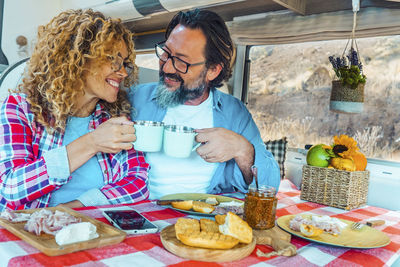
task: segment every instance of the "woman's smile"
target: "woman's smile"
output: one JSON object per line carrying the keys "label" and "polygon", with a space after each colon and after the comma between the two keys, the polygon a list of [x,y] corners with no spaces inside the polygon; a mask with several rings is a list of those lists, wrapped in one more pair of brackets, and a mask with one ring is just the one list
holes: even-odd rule
{"label": "woman's smile", "polygon": [[107,78],[106,81],[107,83],[113,87],[118,91],[119,90],[119,86],[121,81],[116,79]]}

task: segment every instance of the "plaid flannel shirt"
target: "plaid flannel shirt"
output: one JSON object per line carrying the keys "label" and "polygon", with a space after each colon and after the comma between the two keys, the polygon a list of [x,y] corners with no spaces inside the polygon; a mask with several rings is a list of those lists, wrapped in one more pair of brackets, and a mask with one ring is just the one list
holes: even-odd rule
{"label": "plaid flannel shirt", "polygon": [[[56,132],[51,134],[46,132],[45,128],[34,120],[34,115],[30,110],[24,94],[11,94],[0,107],[0,211],[6,209],[14,209],[40,208],[48,206],[52,192],[68,182],[71,178],[49,177],[45,160],[43,154],[48,151],[62,146],[63,133]],[[144,154],[133,149],[128,151],[124,150],[116,154],[96,153],[103,175],[104,185],[100,190],[106,197],[111,204],[130,203],[136,202],[147,198],[149,194],[147,187],[149,164],[145,162]],[[103,122],[110,118],[109,114],[102,109],[101,105],[97,104],[92,119],[89,124],[90,131],[94,130]]]}

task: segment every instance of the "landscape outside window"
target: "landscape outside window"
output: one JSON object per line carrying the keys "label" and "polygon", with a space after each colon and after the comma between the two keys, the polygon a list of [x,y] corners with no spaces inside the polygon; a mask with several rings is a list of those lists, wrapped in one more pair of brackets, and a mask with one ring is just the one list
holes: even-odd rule
{"label": "landscape outside window", "polygon": [[331,82],[335,75],[328,58],[331,54],[341,56],[348,40],[322,41],[297,44],[253,46],[250,51],[250,58],[251,62],[248,97],[248,107],[259,128],[264,141],[279,139],[284,136],[288,137],[289,147],[296,148],[303,148],[308,144],[316,144],[321,143],[332,144],[334,135],[346,134],[352,137],[357,141],[361,151],[369,158],[377,158],[394,161],[400,161],[400,36],[356,39],[364,72],[367,78],[364,94],[364,112],[357,114],[350,114],[336,113],[329,110]]}
{"label": "landscape outside window", "polygon": [[139,54],[136,56],[136,60],[135,64],[139,67],[151,69],[156,70],[158,71],[159,67],[159,60],[153,51],[151,52],[153,53],[145,54]]}

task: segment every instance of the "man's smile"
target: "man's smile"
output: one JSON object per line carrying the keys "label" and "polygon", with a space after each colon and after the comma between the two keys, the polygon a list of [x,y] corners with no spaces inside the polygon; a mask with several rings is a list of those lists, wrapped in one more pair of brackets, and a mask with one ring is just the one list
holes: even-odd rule
{"label": "man's smile", "polygon": [[164,83],[169,87],[175,87],[180,86],[181,82],[180,80],[170,77],[166,76],[164,78]]}

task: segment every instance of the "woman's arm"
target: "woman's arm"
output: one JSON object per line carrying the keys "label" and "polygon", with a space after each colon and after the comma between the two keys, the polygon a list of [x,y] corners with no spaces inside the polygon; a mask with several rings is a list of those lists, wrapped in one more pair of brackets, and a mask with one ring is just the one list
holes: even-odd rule
{"label": "woman's arm", "polygon": [[[34,116],[27,111],[27,103],[19,96],[8,96],[6,101],[0,106],[0,190],[1,196],[16,207],[39,198],[55,189],[60,182],[60,179],[50,179],[47,170],[46,163],[43,156],[39,157],[39,141],[35,139],[42,137],[33,130],[34,124],[29,122],[28,116]],[[46,145],[51,149],[52,144],[46,143]]]}

